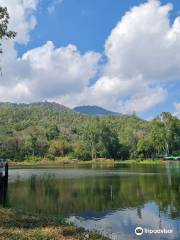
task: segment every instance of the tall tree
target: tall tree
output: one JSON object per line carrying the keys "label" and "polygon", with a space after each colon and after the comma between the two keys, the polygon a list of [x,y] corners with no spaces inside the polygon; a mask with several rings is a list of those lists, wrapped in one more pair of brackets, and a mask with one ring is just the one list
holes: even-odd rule
{"label": "tall tree", "polygon": [[[7,39],[11,39],[15,38],[16,34],[16,32],[8,30],[8,26],[10,17],[8,12],[7,7],[4,7],[0,6],[0,40]],[[0,41],[0,53],[2,53],[2,47],[1,49],[2,44]]]}
{"label": "tall tree", "polygon": [[172,154],[175,149],[176,151],[176,146],[179,146],[179,138],[180,140],[179,132],[180,134],[179,127],[179,123],[177,118],[173,116],[169,113],[168,112],[164,112],[160,115],[160,119],[162,123],[164,126],[165,131],[166,149],[166,154]]}
{"label": "tall tree", "polygon": [[92,160],[97,158],[97,145],[99,138],[99,129],[100,131],[99,124],[99,119],[90,119],[92,120],[88,121],[87,122],[83,127],[81,131],[81,136],[83,143],[89,151],[90,151]]}
{"label": "tall tree", "polygon": [[92,160],[97,158],[110,158],[117,159],[124,158],[123,154],[125,153],[122,147],[124,146],[119,143],[118,135],[110,122],[104,120],[99,118],[95,118],[94,120],[92,117],[91,121],[88,121],[83,127],[81,131],[81,137],[80,135],[85,151],[86,149],[85,153],[89,152]]}

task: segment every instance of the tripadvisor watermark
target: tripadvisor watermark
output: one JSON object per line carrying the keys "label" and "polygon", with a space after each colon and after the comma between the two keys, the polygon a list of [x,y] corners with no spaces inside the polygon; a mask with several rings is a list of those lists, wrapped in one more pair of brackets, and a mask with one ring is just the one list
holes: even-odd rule
{"label": "tripadvisor watermark", "polygon": [[173,232],[173,230],[171,229],[164,229],[166,228],[160,229],[153,229],[138,227],[136,227],[135,230],[135,234],[138,236],[140,236],[144,234],[151,234],[149,235],[154,234],[172,234]]}

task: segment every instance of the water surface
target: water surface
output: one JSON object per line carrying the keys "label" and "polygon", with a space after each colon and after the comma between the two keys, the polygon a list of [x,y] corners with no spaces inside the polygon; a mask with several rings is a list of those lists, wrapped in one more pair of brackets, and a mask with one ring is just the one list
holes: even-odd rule
{"label": "water surface", "polygon": [[135,234],[134,229],[138,226],[149,229],[172,229],[172,234],[143,234],[140,239],[147,239],[177,240],[180,239],[180,165],[173,165],[163,166],[131,166],[121,165],[117,167],[104,168],[70,168],[48,169],[20,169],[10,170],[10,175],[8,192],[6,206],[17,209],[21,209],[24,213],[36,213],[44,215],[61,216],[65,217],[70,221],[74,222],[77,226],[92,230],[96,230],[114,239],[121,240],[139,239]]}

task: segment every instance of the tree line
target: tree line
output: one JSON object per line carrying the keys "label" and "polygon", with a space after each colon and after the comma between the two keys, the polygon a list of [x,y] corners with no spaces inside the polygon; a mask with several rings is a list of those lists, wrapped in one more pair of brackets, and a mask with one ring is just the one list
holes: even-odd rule
{"label": "tree line", "polygon": [[30,159],[38,160],[44,158],[51,160],[59,159],[61,157],[66,157],[69,159],[90,160],[99,158],[120,160],[133,159],[137,159],[156,158],[162,155],[180,155],[180,120],[169,113],[163,113],[151,121],[146,121],[141,119],[136,116],[127,116],[129,115],[115,116],[93,117],[77,113],[60,105],[53,103],[38,103],[29,105],[23,104],[0,104],[0,157],[16,161],[32,160]]}

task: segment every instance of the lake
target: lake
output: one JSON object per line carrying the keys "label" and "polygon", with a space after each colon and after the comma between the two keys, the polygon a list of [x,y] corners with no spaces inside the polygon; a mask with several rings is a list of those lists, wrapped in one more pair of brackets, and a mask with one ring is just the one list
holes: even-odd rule
{"label": "lake", "polygon": [[[164,166],[153,165],[155,166],[120,165],[115,167],[97,167],[87,166],[50,169],[18,169],[10,170],[9,175],[9,184],[6,202],[6,206],[16,209],[21,210],[25,213],[36,213],[44,215],[59,216],[65,217],[79,227],[83,227],[89,230],[96,230],[112,239],[117,240],[148,239],[176,240],[180,239],[180,165],[172,164],[168,164]],[[144,233],[141,237],[137,236],[134,231],[136,227],[143,227]],[[153,234],[152,230],[165,230],[170,232]],[[151,231],[147,233],[144,231]]]}

